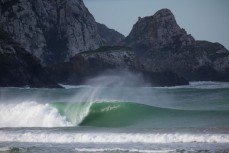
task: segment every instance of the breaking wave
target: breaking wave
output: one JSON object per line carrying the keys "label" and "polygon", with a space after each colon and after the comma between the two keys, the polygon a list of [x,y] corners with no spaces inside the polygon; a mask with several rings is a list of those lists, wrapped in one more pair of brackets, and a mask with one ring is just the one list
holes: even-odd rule
{"label": "breaking wave", "polygon": [[143,104],[127,102],[105,102],[83,103],[70,103],[58,102],[47,104],[41,104],[33,102],[26,102],[15,104],[0,104],[0,127],[52,127],[75,126],[109,127],[119,127],[132,126],[151,127],[155,128],[172,127],[212,127],[221,125],[228,126],[228,122],[229,110],[187,110],[166,108],[151,106]]}
{"label": "breaking wave", "polygon": [[57,109],[51,107],[47,104],[39,104],[35,102],[21,102],[23,103],[13,104],[0,104],[0,127],[54,127],[67,126],[71,126],[72,124],[71,123],[66,121],[66,117],[60,115]]}

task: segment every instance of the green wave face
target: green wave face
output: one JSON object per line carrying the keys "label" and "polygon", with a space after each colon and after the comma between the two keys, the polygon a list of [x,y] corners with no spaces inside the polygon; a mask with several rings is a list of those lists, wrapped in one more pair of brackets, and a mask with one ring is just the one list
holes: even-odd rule
{"label": "green wave face", "polygon": [[71,122],[72,124],[77,125],[83,120],[85,116],[89,113],[91,104],[89,103],[71,103],[59,102],[55,102],[57,103],[52,103],[51,106],[56,107],[54,108],[58,108],[57,109],[61,115],[66,117],[67,121]]}
{"label": "green wave face", "polygon": [[122,103],[118,102],[120,103],[99,103],[93,104],[88,115],[81,123],[80,125],[83,126],[102,126],[109,127],[126,126],[134,124],[136,124],[141,121],[149,119],[150,117],[153,113],[155,114],[160,112],[160,110],[155,110],[153,111],[152,107],[146,105],[131,103]]}
{"label": "green wave face", "polygon": [[71,122],[75,125],[84,126],[107,127],[123,127],[128,126],[161,128],[170,127],[213,127],[216,125],[229,126],[228,118],[229,112],[227,111],[209,111],[181,110],[165,108],[156,107],[142,104],[125,102],[99,102],[91,104],[81,103],[72,104],[64,103],[54,103],[51,105],[58,109],[61,115],[66,116],[67,120]]}

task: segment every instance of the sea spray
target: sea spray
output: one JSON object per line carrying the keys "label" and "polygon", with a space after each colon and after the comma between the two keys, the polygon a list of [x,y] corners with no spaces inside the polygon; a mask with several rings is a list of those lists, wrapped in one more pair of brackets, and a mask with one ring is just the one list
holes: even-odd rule
{"label": "sea spray", "polygon": [[49,105],[55,108],[59,110],[57,111],[63,116],[65,116],[67,121],[71,122],[71,124],[75,126],[79,125],[82,121],[87,115],[89,111],[91,105],[92,104],[87,102],[75,103],[77,104],[73,103],[58,102],[52,103]]}
{"label": "sea spray", "polygon": [[[73,102],[68,104],[67,106],[61,106],[56,103],[54,105],[59,108],[60,113],[65,116],[67,117],[68,121],[69,121],[74,125],[79,125],[89,113],[90,109],[94,102],[100,101],[104,101],[100,98],[102,93],[106,90],[107,90],[107,87],[113,86],[117,87],[130,86],[135,86],[138,84],[146,85],[146,81],[145,83],[140,75],[131,73],[132,72],[116,70],[114,71],[106,71],[94,78],[89,79],[89,80],[85,83],[91,85],[86,87],[88,88],[80,88],[82,89],[69,100]],[[78,105],[73,105],[74,103],[78,103]]]}
{"label": "sea spray", "polygon": [[[103,88],[99,87],[93,87],[89,88],[84,88],[80,91],[73,97],[72,96],[71,101],[76,101],[72,103],[67,103],[67,105],[61,105],[61,107],[58,107],[61,114],[67,117],[68,121],[69,121],[74,125],[79,125],[88,114],[90,110],[91,105],[96,101],[101,92]],[[55,106],[58,106],[58,103],[54,103]],[[73,105],[76,103],[77,103],[77,105]]]}

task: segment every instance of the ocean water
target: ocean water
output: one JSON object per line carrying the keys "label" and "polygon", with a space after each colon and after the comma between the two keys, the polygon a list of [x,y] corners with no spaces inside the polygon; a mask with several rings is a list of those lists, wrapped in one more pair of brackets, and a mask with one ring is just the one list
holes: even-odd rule
{"label": "ocean water", "polygon": [[47,152],[56,153],[64,152],[79,153],[139,153],[162,153],[167,152],[171,153],[176,152],[182,153],[187,152],[229,152],[229,83],[207,82],[192,82],[190,85],[173,87],[125,87],[121,86],[113,87],[91,86],[64,86],[66,89],[50,89],[12,88],[0,88],[0,152],[9,153],[13,152],[28,153],[43,153]]}

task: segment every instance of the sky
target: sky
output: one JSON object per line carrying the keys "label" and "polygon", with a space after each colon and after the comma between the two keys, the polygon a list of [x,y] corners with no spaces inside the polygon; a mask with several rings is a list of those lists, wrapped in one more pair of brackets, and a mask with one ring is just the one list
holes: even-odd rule
{"label": "sky", "polygon": [[229,0],[84,0],[85,5],[93,15],[97,22],[102,23],[115,30],[127,36],[131,30],[133,26],[137,21],[139,17],[151,16],[157,11],[163,8],[169,8],[175,16],[177,23],[183,28],[197,40],[205,40],[213,42],[218,42],[224,45],[229,50]]}

